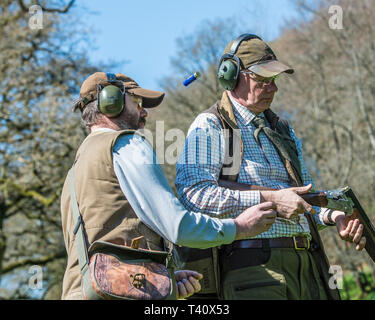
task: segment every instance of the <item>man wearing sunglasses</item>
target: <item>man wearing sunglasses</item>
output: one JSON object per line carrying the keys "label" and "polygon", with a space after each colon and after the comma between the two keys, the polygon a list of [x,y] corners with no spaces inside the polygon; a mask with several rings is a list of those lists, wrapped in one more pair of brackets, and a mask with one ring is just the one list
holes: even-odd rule
{"label": "man wearing sunglasses", "polygon": [[[88,245],[98,240],[150,250],[164,250],[162,238],[181,245],[199,248],[206,248],[230,243],[234,240],[258,234],[268,229],[274,221],[276,216],[273,204],[269,202],[247,209],[235,219],[219,219],[186,210],[174,195],[158,162],[153,148],[137,130],[145,127],[147,112],[145,108],[154,108],[161,104],[165,93],[142,88],[131,78],[123,74],[110,74],[102,72],[96,72],[88,77],[81,86],[80,98],[75,101],[73,108],[81,110],[82,122],[91,131],[78,149],[74,163],[74,179],[78,205],[84,224]],[[62,299],[81,299],[81,280],[74,221],[70,201],[69,182],[66,178],[61,197],[61,207],[63,234],[68,255],[67,266],[63,282]],[[180,270],[175,273],[180,298],[186,297],[200,290],[199,281],[202,277],[199,273],[187,270]]]}
{"label": "man wearing sunglasses", "polygon": [[[294,70],[279,61],[270,47],[256,35],[245,34],[230,42],[225,49],[218,68],[218,81],[224,88],[222,99],[197,117],[190,127],[185,145],[176,167],[176,185],[179,198],[186,208],[220,218],[235,217],[243,208],[271,200],[276,205],[277,217],[271,228],[263,233],[245,240],[237,241],[220,249],[221,286],[215,295],[228,299],[339,299],[336,287],[329,288],[326,280],[322,281],[323,273],[327,278],[326,258],[323,250],[319,250],[319,256],[311,254],[312,233],[317,234],[318,240],[312,244],[319,246],[319,236],[317,230],[335,224],[342,239],[354,243],[357,250],[363,250],[366,240],[362,235],[363,226],[358,221],[347,223],[343,212],[313,207],[300,196],[312,189],[313,182],[303,160],[301,143],[288,123],[277,116],[270,107],[278,88],[275,80],[282,74],[292,74]],[[186,260],[193,260],[200,255],[191,251]],[[275,189],[261,191],[257,186]]]}

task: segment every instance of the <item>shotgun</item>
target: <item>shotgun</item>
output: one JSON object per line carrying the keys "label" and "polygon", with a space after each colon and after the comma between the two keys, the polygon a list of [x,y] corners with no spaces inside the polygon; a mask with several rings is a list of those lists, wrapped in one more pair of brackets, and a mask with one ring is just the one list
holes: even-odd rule
{"label": "shotgun", "polygon": [[[366,238],[366,242],[365,249],[370,257],[375,263],[375,230],[374,226],[362,207],[358,199],[350,187],[346,185],[346,187],[337,189],[312,192],[300,195],[305,201],[311,205],[345,212],[347,217],[351,220],[358,219],[363,226],[363,234]],[[239,190],[243,191],[250,190],[259,190],[278,191],[275,189],[254,185],[250,185],[223,180],[219,180],[219,186],[235,190]]]}

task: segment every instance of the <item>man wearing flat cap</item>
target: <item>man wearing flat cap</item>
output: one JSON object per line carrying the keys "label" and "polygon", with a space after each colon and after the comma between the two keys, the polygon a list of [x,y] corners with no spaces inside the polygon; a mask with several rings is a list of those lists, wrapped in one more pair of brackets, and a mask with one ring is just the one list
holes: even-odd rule
{"label": "man wearing flat cap", "polygon": [[[87,246],[98,240],[104,241],[123,246],[129,246],[149,250],[164,250],[163,238],[177,244],[198,248],[206,248],[230,243],[235,240],[258,234],[268,229],[276,217],[273,204],[269,202],[247,209],[235,219],[219,219],[186,210],[174,195],[167,181],[151,146],[137,130],[145,127],[147,113],[145,108],[152,108],[157,106],[163,101],[164,93],[142,88],[131,78],[123,74],[96,72],[88,77],[81,86],[80,97],[74,103],[74,110],[80,109],[83,123],[91,131],[77,150],[74,164],[74,184],[78,206],[83,222]],[[73,214],[70,201],[70,185],[67,177],[64,184],[61,200],[62,227],[68,258],[63,284],[62,299],[81,299],[81,280],[77,239]],[[188,270],[180,270],[175,273],[180,298],[186,297],[200,290],[201,274]]]}
{"label": "man wearing flat cap", "polygon": [[[312,189],[313,181],[306,168],[302,153],[302,146],[288,122],[278,117],[270,108],[277,89],[276,80],[282,73],[292,74],[294,70],[279,61],[271,48],[255,34],[244,34],[229,43],[225,49],[218,68],[218,81],[225,90],[221,100],[199,115],[190,127],[185,145],[176,167],[176,185],[179,198],[186,208],[219,218],[235,217],[245,208],[270,200],[276,205],[277,217],[270,229],[256,236],[221,246],[219,253],[221,284],[212,297],[220,297],[226,299],[339,299],[338,290],[328,285],[328,266],[318,231],[331,225],[336,225],[341,238],[355,244],[358,251],[364,248],[366,240],[362,235],[363,226],[357,220],[347,224],[344,212],[311,206],[300,196]],[[185,261],[193,261],[195,256],[195,265],[199,264],[197,250],[192,248]]]}

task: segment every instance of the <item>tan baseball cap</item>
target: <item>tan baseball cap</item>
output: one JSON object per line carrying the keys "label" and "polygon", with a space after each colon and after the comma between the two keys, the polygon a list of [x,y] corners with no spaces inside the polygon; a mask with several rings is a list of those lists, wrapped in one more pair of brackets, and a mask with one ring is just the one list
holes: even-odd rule
{"label": "tan baseball cap", "polygon": [[145,108],[153,108],[157,106],[161,103],[163,99],[165,94],[162,92],[141,88],[133,79],[121,73],[116,73],[116,82],[114,83],[108,81],[107,73],[103,72],[96,72],[88,77],[83,83],[80,90],[80,98],[74,101],[73,111],[78,108],[82,111],[87,104],[97,99],[97,88],[98,84],[105,86],[111,84],[118,86],[122,86],[125,91],[136,95],[142,97],[142,106]]}
{"label": "tan baseball cap", "polygon": [[[261,76],[266,77],[271,77],[279,74],[283,72],[291,74],[295,71],[292,68],[286,65],[279,61],[274,53],[270,47],[263,41],[259,39],[255,38],[255,39],[246,40],[241,42],[235,54],[240,60],[241,64],[241,70],[248,69]],[[229,53],[234,40],[227,45],[223,53]]]}

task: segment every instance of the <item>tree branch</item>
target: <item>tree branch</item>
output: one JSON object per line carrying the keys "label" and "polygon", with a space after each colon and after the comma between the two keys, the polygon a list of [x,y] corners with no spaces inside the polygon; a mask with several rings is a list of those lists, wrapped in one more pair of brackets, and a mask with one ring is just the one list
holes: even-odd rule
{"label": "tree branch", "polygon": [[[63,9],[55,8],[47,8],[41,5],[39,0],[38,2],[37,0],[37,5],[39,5],[42,9],[43,11],[47,12],[66,13],[68,12],[75,2],[75,0],[71,0]],[[25,12],[29,12],[29,8],[24,4],[23,0],[18,0],[18,3],[21,9]]]}
{"label": "tree branch", "polygon": [[18,268],[23,267],[29,265],[44,265],[56,259],[63,258],[67,255],[66,254],[65,250],[62,250],[58,252],[38,258],[34,258],[30,257],[20,261],[9,263],[3,267],[0,274],[3,275],[12,271]]}

